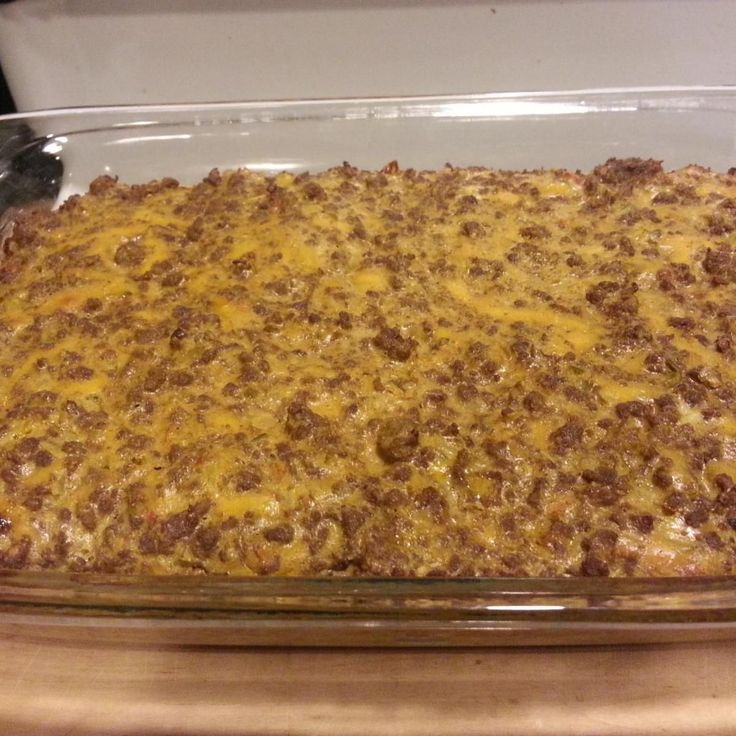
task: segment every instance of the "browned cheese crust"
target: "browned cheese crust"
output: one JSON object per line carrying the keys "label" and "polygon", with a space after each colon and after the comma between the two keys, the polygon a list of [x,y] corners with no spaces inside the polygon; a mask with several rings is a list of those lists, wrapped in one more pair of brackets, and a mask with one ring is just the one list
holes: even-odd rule
{"label": "browned cheese crust", "polygon": [[103,176],[54,212],[20,216],[0,259],[0,567],[104,572],[397,576],[731,575],[736,557],[736,362],[736,176],[692,166],[667,174],[656,161],[610,160],[587,174],[558,170],[507,172],[481,168],[361,171],[346,164],[315,176],[214,171],[193,188],[168,179],[132,187]]}

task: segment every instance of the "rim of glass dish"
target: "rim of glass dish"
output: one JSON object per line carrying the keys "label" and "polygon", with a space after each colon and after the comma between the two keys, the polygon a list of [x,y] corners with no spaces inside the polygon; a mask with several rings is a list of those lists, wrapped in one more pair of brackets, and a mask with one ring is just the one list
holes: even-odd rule
{"label": "rim of glass dish", "polygon": [[651,623],[736,623],[736,579],[727,577],[653,578],[382,578],[360,577],[243,577],[182,575],[167,576],[28,571],[1,571],[0,576],[0,612],[92,613],[98,615],[134,614],[139,616],[230,617],[244,614],[257,615],[362,617],[427,619],[431,618],[477,620],[519,619]]}
{"label": "rim of glass dish", "polygon": [[730,85],[674,85],[656,86],[587,88],[563,90],[489,92],[476,92],[424,95],[388,96],[265,99],[236,101],[230,100],[215,102],[139,103],[112,105],[78,106],[51,108],[19,112],[0,116],[0,122],[44,118],[98,114],[128,113],[140,111],[159,112],[185,112],[194,110],[203,111],[250,109],[267,109],[273,107],[298,107],[358,104],[433,104],[445,102],[537,99],[541,101],[565,97],[580,97],[587,96],[600,97],[622,95],[645,95],[666,96],[672,94],[706,95],[719,94],[736,94],[736,84]]}

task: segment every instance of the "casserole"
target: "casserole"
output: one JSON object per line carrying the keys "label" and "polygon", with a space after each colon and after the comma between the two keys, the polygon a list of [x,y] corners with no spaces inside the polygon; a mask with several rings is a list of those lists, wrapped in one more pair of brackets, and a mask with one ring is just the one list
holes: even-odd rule
{"label": "casserole", "polygon": [[[212,166],[269,172],[325,169],[344,160],[373,169],[393,158],[415,168],[438,168],[447,160],[456,165],[485,165],[509,170],[538,167],[589,168],[613,155],[661,158],[668,169],[694,162],[725,171],[733,162],[732,130],[736,101],[727,88],[643,90],[391,99],[118,108],[61,111],[6,117],[2,125],[12,132],[0,153],[4,159],[2,199],[7,205],[24,206],[55,195],[57,202],[84,189],[97,174],[113,173],[130,182],[173,175],[186,184],[202,177]],[[614,581],[507,579],[449,580],[445,579],[363,580],[294,578],[274,580],[152,578],[21,572],[4,574],[1,592],[7,622],[98,626],[164,637],[174,632],[192,643],[299,643],[332,644],[545,643],[593,641],[602,636],[625,640],[728,634],[734,616],[731,580],[714,578]]]}

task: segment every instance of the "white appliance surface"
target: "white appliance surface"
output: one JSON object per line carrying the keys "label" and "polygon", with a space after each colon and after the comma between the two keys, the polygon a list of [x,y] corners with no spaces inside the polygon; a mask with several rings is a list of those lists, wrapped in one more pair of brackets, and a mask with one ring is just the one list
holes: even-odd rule
{"label": "white appliance surface", "polygon": [[204,101],[414,94],[680,84],[736,83],[736,3],[731,0],[324,0],[17,0],[0,6],[0,57],[19,109],[112,103]]}

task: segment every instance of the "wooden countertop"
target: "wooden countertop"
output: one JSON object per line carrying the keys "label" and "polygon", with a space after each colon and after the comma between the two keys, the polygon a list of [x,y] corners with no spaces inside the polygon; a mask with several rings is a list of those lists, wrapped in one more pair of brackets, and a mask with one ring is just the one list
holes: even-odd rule
{"label": "wooden countertop", "polygon": [[86,637],[35,638],[26,631],[4,625],[0,627],[0,733],[14,736],[35,734],[217,735],[372,735],[495,734],[533,736],[538,735],[679,734],[716,736],[736,733],[736,641],[631,647],[529,649],[391,650],[181,648],[103,644]]}

